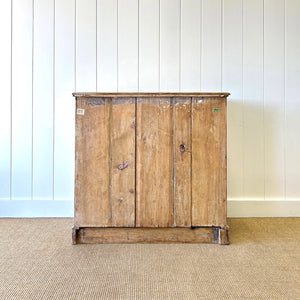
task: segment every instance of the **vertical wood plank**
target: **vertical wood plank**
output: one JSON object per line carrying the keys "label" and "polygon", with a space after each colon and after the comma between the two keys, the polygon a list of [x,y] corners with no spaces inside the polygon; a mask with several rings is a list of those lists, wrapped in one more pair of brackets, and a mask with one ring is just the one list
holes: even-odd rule
{"label": "vertical wood plank", "polygon": [[173,172],[173,149],[172,109],[171,98],[138,98],[137,101],[136,162],[136,227],[169,227],[173,225],[173,184],[172,180]]}
{"label": "vertical wood plank", "polygon": [[97,74],[96,53],[97,55],[96,46],[96,0],[84,1],[86,0],[77,0],[76,3],[76,91],[95,91],[97,86]]}
{"label": "vertical wood plank", "polygon": [[[265,126],[264,131],[265,147],[264,151],[265,159],[265,199],[285,199],[285,178],[284,145],[285,139],[284,135],[285,101],[284,97],[285,91],[285,60],[284,56],[285,46],[285,41],[284,28],[285,24],[284,5],[285,0],[265,0],[264,5],[264,122]],[[255,146],[257,147],[256,141]]]}
{"label": "vertical wood plank", "polygon": [[111,105],[111,99],[99,98],[77,98],[76,105],[76,109],[84,109],[84,114],[76,114],[76,139],[75,162],[76,173],[75,182],[75,226],[111,226],[111,220],[110,167],[111,153],[110,143]]}
{"label": "vertical wood plank", "polygon": [[180,91],[180,62],[179,64],[180,56],[180,0],[165,0],[160,2],[160,91]]}
{"label": "vertical wood plank", "polygon": [[192,200],[192,226],[224,226],[226,223],[226,132],[226,100],[214,98],[210,99],[193,98],[192,105]]}
{"label": "vertical wood plank", "polygon": [[109,92],[110,91],[117,91],[117,23],[117,0],[97,0],[97,90]]}
{"label": "vertical wood plank", "polygon": [[11,156],[11,1],[0,1],[0,8],[1,13],[0,24],[0,34],[2,43],[1,47],[0,64],[0,81],[2,86],[1,88],[2,96],[1,107],[2,115],[0,119],[0,127],[1,129],[0,134],[0,199],[6,200],[10,199],[10,178],[11,172],[10,168]]}
{"label": "vertical wood plank", "polygon": [[112,176],[111,181],[111,194],[112,216],[112,226],[121,227],[131,227],[135,226],[135,98],[115,98],[112,103],[111,130],[111,158],[112,160],[111,171]]}
{"label": "vertical wood plank", "polygon": [[151,91],[159,91],[159,0],[140,0],[139,3],[139,90],[144,92]]}
{"label": "vertical wood plank", "polygon": [[75,3],[73,0],[55,1],[55,69],[54,71],[55,77],[54,81],[55,85],[54,91],[55,95],[54,112],[54,193],[54,199],[61,200],[74,200],[74,177],[75,119],[75,100],[71,94],[75,89]]}
{"label": "vertical wood plank", "polygon": [[174,98],[174,107],[173,105],[174,113],[173,117],[174,131],[174,183],[174,226],[179,227],[186,227],[191,226],[191,155],[192,151],[191,138],[191,98],[186,98],[182,97],[180,98]]}
{"label": "vertical wood plank", "polygon": [[300,129],[299,117],[300,113],[300,104],[299,100],[300,88],[300,45],[299,41],[300,31],[300,2],[296,0],[286,0],[286,26],[285,30],[286,42],[286,50],[285,54],[286,62],[286,68],[285,105],[286,105],[285,109],[286,117],[285,115],[286,125],[285,131],[286,137],[285,151],[286,167],[286,199],[294,200],[299,199],[300,191],[299,180],[300,182],[300,171],[299,167],[300,163],[299,155],[300,147],[299,135]]}
{"label": "vertical wood plank", "polygon": [[221,89],[221,37],[222,33],[221,26],[221,0],[202,0],[202,47],[201,70],[201,91],[217,91]]}
{"label": "vertical wood plank", "polygon": [[33,68],[33,192],[33,199],[53,199],[53,90],[54,84],[53,80],[54,46],[54,0],[38,0],[34,2],[34,44],[33,51],[34,55]]}
{"label": "vertical wood plank", "polygon": [[230,97],[228,103],[228,187],[228,199],[234,199],[241,200],[243,197],[243,115],[243,68],[242,64],[243,62],[242,47],[243,43],[242,38],[242,16],[243,12],[242,7],[242,1],[238,0],[224,0],[223,25],[223,76],[222,89],[225,91],[230,91]]}
{"label": "vertical wood plank", "polygon": [[13,8],[12,23],[12,88],[12,171],[11,193],[12,199],[31,199],[32,195],[32,58],[33,54],[32,50],[33,11],[32,0],[15,0],[11,3]]}
{"label": "vertical wood plank", "polygon": [[138,91],[139,87],[138,86],[138,0],[119,0],[118,3],[118,91]]}
{"label": "vertical wood plank", "polygon": [[181,91],[185,91],[189,92],[194,91],[200,91],[200,61],[201,31],[200,33],[201,25],[201,1],[197,0],[182,0],[181,3]]}

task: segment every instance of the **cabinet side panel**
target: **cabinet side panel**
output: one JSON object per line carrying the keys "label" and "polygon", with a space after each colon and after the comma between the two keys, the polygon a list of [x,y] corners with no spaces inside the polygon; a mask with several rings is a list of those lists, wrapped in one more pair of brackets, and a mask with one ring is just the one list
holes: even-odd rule
{"label": "cabinet side panel", "polygon": [[194,98],[192,102],[192,146],[193,150],[192,161],[192,226],[224,226],[226,223],[226,134],[226,101],[216,98],[208,99]]}
{"label": "cabinet side panel", "polygon": [[112,226],[121,227],[133,227],[135,224],[135,98],[117,98],[112,100],[111,133],[111,151],[112,155],[111,186],[112,218]]}
{"label": "cabinet side panel", "polygon": [[179,227],[191,227],[191,98],[174,98],[174,116],[173,114],[174,122],[174,173],[174,226]]}
{"label": "cabinet side panel", "polygon": [[103,98],[77,98],[76,105],[76,138],[75,165],[75,226],[81,227],[82,226],[90,227],[97,226],[111,226],[111,214],[110,191],[109,187],[110,179],[110,147],[109,143],[110,129],[111,100]]}
{"label": "cabinet side panel", "polygon": [[137,98],[137,104],[136,155],[136,227],[171,227],[173,224],[173,176],[173,134],[172,117],[173,111],[170,98]]}

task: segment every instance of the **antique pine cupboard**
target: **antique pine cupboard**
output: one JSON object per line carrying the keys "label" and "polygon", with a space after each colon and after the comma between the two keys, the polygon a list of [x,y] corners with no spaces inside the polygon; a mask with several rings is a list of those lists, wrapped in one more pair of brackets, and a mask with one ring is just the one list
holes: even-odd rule
{"label": "antique pine cupboard", "polygon": [[229,229],[227,225],[226,140],[226,104],[228,93],[74,93],[76,100],[75,198],[74,224],[73,231],[73,243],[125,243],[176,242],[195,243],[199,242],[229,244]]}

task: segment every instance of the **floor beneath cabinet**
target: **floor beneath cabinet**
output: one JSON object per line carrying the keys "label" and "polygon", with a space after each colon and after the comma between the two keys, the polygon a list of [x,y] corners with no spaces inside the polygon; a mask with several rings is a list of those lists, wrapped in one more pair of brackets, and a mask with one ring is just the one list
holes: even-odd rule
{"label": "floor beneath cabinet", "polygon": [[79,245],[72,246],[71,231],[74,219],[0,219],[0,226],[2,230],[0,242],[0,299],[7,299],[207,299],[299,299],[300,262],[299,258],[300,238],[300,218],[250,218],[246,219],[229,219],[231,245],[225,246],[209,244],[112,244]]}

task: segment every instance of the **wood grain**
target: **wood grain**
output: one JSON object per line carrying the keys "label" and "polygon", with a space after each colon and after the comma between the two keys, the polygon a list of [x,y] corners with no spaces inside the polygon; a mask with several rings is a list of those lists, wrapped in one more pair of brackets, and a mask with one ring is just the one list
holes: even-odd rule
{"label": "wood grain", "polygon": [[133,93],[117,93],[120,97],[101,97],[97,92],[98,96],[76,97],[76,165],[75,188],[75,226],[73,232],[73,243],[154,242],[204,242],[229,244],[229,229],[226,224],[226,113],[226,96],[217,95],[190,97],[188,93],[180,93],[175,97],[168,97],[169,93],[157,94],[145,93],[141,97],[125,96]]}
{"label": "wood grain", "polygon": [[111,99],[107,98],[78,98],[76,104],[76,109],[84,109],[84,115],[76,114],[76,127],[75,172],[75,226],[111,226],[110,183],[110,145],[109,147]]}
{"label": "wood grain", "polygon": [[135,225],[135,98],[115,98],[112,102],[111,131],[111,157],[112,161],[111,170],[111,194],[112,216],[112,226],[116,226],[131,227]]}
{"label": "wood grain", "polygon": [[226,244],[229,241],[220,236],[222,230],[224,235],[225,231],[220,228],[212,227],[184,228],[95,228],[77,228],[73,227],[73,244],[80,244],[85,243],[89,244],[98,243],[203,243]]}
{"label": "wood grain", "polygon": [[173,150],[174,162],[174,227],[191,227],[191,98],[179,97],[181,98],[174,98],[173,116],[174,136],[174,146]]}
{"label": "wood grain", "polygon": [[173,172],[173,157],[172,150],[173,146],[172,111],[172,107],[170,98],[137,98],[137,122],[136,153],[136,227],[167,227],[173,225],[173,184],[172,180]]}
{"label": "wood grain", "polygon": [[192,105],[192,143],[193,147],[192,164],[192,226],[226,226],[226,201],[227,197],[226,184],[226,100],[225,102],[217,98],[212,99],[198,98],[193,98]]}
{"label": "wood grain", "polygon": [[157,93],[151,92],[138,92],[140,93],[130,92],[113,93],[109,92],[108,93],[98,92],[100,93],[95,92],[91,93],[85,92],[75,92],[74,91],[73,96],[78,97],[134,97],[139,98],[144,97],[148,98],[177,97],[210,97],[214,98],[219,97],[226,97],[230,95],[230,93],[224,92],[200,92],[202,93],[192,92],[179,93],[173,92],[174,93],[166,92]]}

